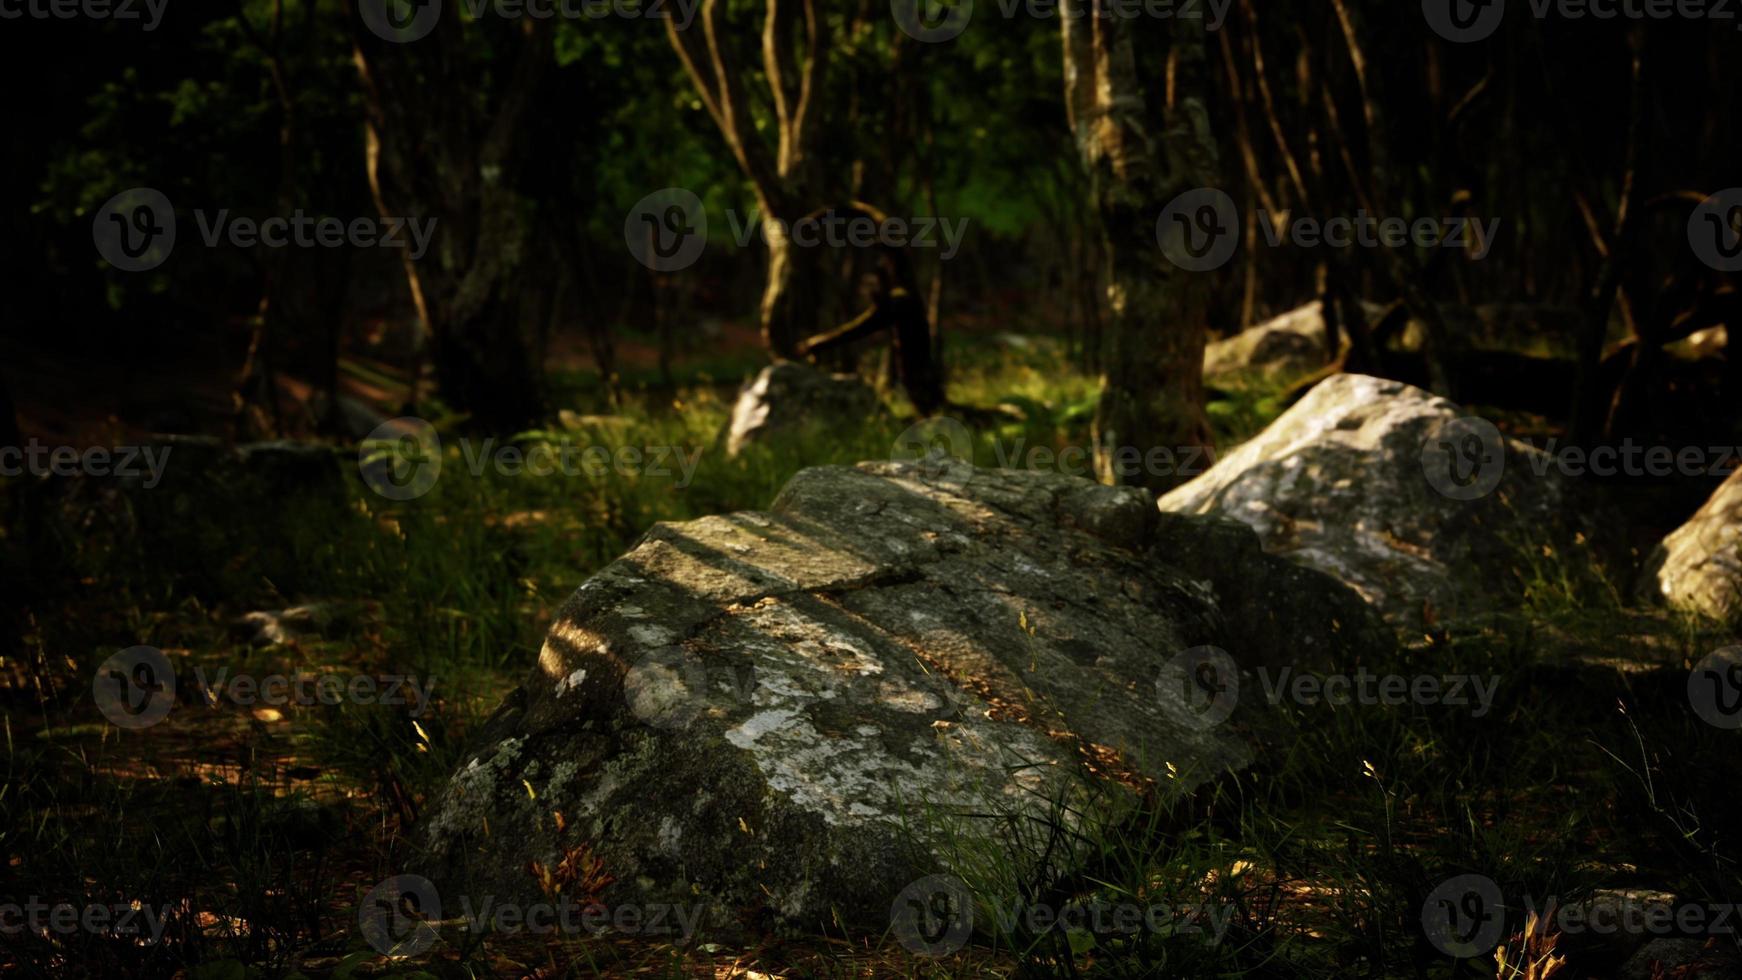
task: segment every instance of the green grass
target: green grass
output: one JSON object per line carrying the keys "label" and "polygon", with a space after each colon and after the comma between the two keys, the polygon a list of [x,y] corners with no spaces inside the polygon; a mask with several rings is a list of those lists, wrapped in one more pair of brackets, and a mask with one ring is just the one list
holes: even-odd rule
{"label": "green grass", "polygon": [[[85,935],[9,943],[2,952],[26,975],[59,975],[76,964],[94,973],[164,975],[195,964],[208,976],[377,975],[389,966],[366,950],[356,928],[356,896],[398,869],[419,806],[452,770],[468,734],[532,665],[555,607],[587,576],[622,553],[653,523],[766,505],[801,467],[888,458],[909,422],[898,403],[849,431],[802,431],[729,460],[716,444],[734,387],[693,373],[672,390],[630,385],[612,405],[599,390],[569,385],[571,416],[518,438],[518,444],[671,446],[702,451],[692,482],[640,473],[539,477],[468,473],[448,419],[443,476],[425,497],[394,503],[363,486],[349,449],[338,455],[338,481],[290,493],[239,472],[137,493],[81,486],[1,485],[7,589],[21,598],[22,628],[2,671],[7,778],[0,790],[0,832],[11,890],[76,902],[146,901],[171,908],[165,944],[147,950]],[[1418,921],[1425,892],[1450,873],[1485,873],[1512,895],[1577,897],[1598,886],[1647,884],[1706,901],[1738,901],[1738,847],[1725,828],[1742,803],[1738,737],[1690,718],[1681,686],[1714,627],[1629,609],[1614,587],[1593,589],[1578,556],[1542,554],[1530,564],[1526,610],[1512,622],[1443,630],[1368,667],[1378,672],[1492,674],[1502,682],[1490,716],[1430,707],[1283,706],[1242,720],[1269,749],[1254,768],[1186,796],[1161,794],[1111,807],[1090,786],[1050,803],[1051,818],[982,823],[954,832],[948,867],[972,887],[980,925],[965,952],[935,961],[908,956],[888,937],[778,937],[750,950],[654,948],[590,939],[525,950],[495,939],[454,939],[418,967],[444,976],[493,975],[510,960],[558,975],[686,975],[737,959],[763,970],[825,976],[1493,976],[1492,964],[1458,965],[1422,943]],[[255,673],[336,670],[437,678],[432,713],[413,719],[403,706],[296,707],[277,719],[182,700],[168,722],[141,734],[102,723],[89,698],[91,671],[113,651],[139,643],[163,648],[185,677],[197,666]],[[951,397],[984,410],[969,420],[976,463],[995,466],[1015,446],[1087,446],[1096,379],[1060,369],[1051,351],[958,352]],[[991,912],[1038,899],[1226,907],[1230,926],[1218,943],[1186,931],[1128,935],[1000,922]],[[240,612],[327,601],[349,610],[324,634],[251,650],[230,627]],[[1279,386],[1229,383],[1209,414],[1224,444],[1252,434],[1279,411]],[[1626,673],[1565,655],[1625,632],[1656,644],[1660,666]]]}
{"label": "green grass", "polygon": [[[1529,637],[1507,638],[1455,636],[1426,650],[1399,650],[1390,661],[1365,665],[1379,673],[1451,672],[1496,677],[1498,697],[1485,717],[1447,706],[1278,705],[1248,720],[1266,751],[1254,767],[1185,796],[1157,791],[1136,807],[1110,804],[1086,787],[1046,800],[1040,815],[967,818],[927,807],[920,812],[928,835],[943,832],[945,868],[972,892],[977,943],[1014,953],[1031,974],[1049,976],[1494,976],[1493,963],[1461,965],[1424,943],[1419,923],[1424,901],[1437,883],[1457,874],[1485,874],[1508,895],[1507,936],[1524,930],[1524,897],[1575,903],[1600,887],[1656,886],[1694,901],[1733,903],[1741,854],[1719,825],[1738,803],[1735,735],[1691,719],[1675,688],[1687,675],[1680,667],[1626,675],[1541,661]],[[1035,928],[995,912],[1038,902],[1050,907],[1121,903],[1221,909],[1231,924],[1219,942],[1194,933]]]}

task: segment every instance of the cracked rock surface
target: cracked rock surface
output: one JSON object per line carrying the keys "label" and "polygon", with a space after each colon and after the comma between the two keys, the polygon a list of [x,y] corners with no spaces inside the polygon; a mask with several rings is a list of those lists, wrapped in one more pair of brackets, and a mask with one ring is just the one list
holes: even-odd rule
{"label": "cracked rock surface", "polygon": [[[1253,758],[1239,719],[1210,718],[1180,696],[1176,656],[1203,645],[1223,646],[1238,665],[1332,659],[1371,636],[1378,622],[1355,594],[1326,577],[1262,553],[1250,531],[1231,522],[1162,516],[1146,492],[1044,473],[981,470],[950,461],[809,468],[795,476],[769,509],[654,526],[628,553],[587,580],[560,609],[532,674],[495,714],[420,824],[421,867],[444,894],[527,901],[537,897],[528,862],[554,868],[577,850],[598,859],[614,881],[600,894],[605,902],[699,906],[707,930],[755,920],[887,927],[891,899],[913,878],[934,870],[938,828],[997,812],[1044,812],[1048,800],[1087,776],[1117,786],[1182,791]],[[1285,590],[1310,619],[1293,622],[1295,606],[1273,600]]]}
{"label": "cracked rock surface", "polygon": [[1393,626],[1414,631],[1447,619],[1476,618],[1515,607],[1532,586],[1542,549],[1588,557],[1587,568],[1622,566],[1622,558],[1604,536],[1604,511],[1537,448],[1511,438],[1447,400],[1401,382],[1343,373],[1320,383],[1261,433],[1223,456],[1205,473],[1162,496],[1159,505],[1167,513],[1229,517],[1253,528],[1267,550],[1344,581],[1375,606]]}

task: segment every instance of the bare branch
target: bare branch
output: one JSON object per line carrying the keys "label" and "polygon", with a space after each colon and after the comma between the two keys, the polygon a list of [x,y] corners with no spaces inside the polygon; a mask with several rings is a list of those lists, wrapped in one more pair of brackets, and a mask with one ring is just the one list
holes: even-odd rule
{"label": "bare branch", "polygon": [[791,142],[793,149],[791,158],[783,163],[783,174],[801,165],[808,156],[816,138],[817,98],[829,58],[829,40],[826,27],[814,0],[803,0],[806,35],[806,62],[800,83],[797,108],[793,116],[793,128]]}

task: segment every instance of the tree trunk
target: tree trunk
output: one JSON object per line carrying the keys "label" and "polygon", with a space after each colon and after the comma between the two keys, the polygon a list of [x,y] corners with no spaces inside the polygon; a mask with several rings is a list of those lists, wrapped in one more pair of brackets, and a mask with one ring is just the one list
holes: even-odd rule
{"label": "tree trunk", "polygon": [[756,196],[767,228],[768,262],[760,313],[763,340],[771,356],[795,357],[798,340],[814,332],[818,310],[811,265],[817,261],[777,232],[775,221],[789,222],[808,212],[805,202],[817,199],[819,184],[815,154],[820,136],[820,98],[830,56],[830,41],[825,11],[813,0],[766,0],[761,49],[761,76],[775,117],[771,143],[753,122],[746,82],[756,76],[744,67],[749,54],[738,50],[721,0],[703,0],[698,28],[680,28],[676,19],[666,19],[668,39]]}
{"label": "tree trunk", "polygon": [[1622,295],[1621,284],[1631,259],[1640,204],[1639,167],[1645,134],[1646,98],[1643,57],[1644,32],[1635,29],[1629,36],[1632,50],[1628,122],[1623,164],[1614,220],[1605,240],[1586,209],[1598,255],[1598,265],[1583,301],[1584,324],[1576,343],[1577,374],[1569,410],[1569,442],[1577,446],[1592,446],[1603,437],[1610,406],[1609,393],[1602,376],[1603,353],[1611,315]]}
{"label": "tree trunk", "polygon": [[537,243],[535,202],[519,188],[527,153],[526,119],[552,59],[550,22],[532,18],[516,22],[513,55],[505,57],[486,111],[474,111],[438,80],[468,63],[466,30],[481,30],[449,8],[429,37],[409,45],[383,42],[354,22],[355,57],[363,83],[370,185],[382,216],[435,222],[428,252],[415,261],[406,250],[403,262],[417,309],[429,331],[436,380],[445,401],[481,427],[503,431],[525,426],[542,416],[539,375],[526,326],[544,310],[536,292],[547,287],[532,264],[549,252]]}
{"label": "tree trunk", "polygon": [[[844,351],[851,342],[888,331],[893,352],[891,363],[917,412],[928,417],[946,404],[943,377],[933,353],[935,338],[907,249],[898,247],[883,247],[876,274],[878,284],[869,307],[847,323],[831,331],[802,339],[796,347],[800,355],[814,357],[833,351]],[[884,212],[863,202],[854,202],[839,210],[851,215],[867,217],[881,225],[889,220]],[[807,217],[818,218],[825,212],[819,211]]]}
{"label": "tree trunk", "polygon": [[765,348],[774,356],[789,359],[797,356],[796,344],[815,331],[816,298],[811,287],[811,278],[802,268],[805,257],[802,250],[783,235],[771,233],[767,237],[768,258],[760,312],[762,336]]}
{"label": "tree trunk", "polygon": [[1104,482],[1146,486],[1159,491],[1183,481],[1177,472],[1148,472],[1140,462],[1156,447],[1174,451],[1210,445],[1202,376],[1209,274],[1184,270],[1165,258],[1156,236],[1157,218],[1168,202],[1184,192],[1216,183],[1217,159],[1202,92],[1206,48],[1201,21],[1173,20],[1167,101],[1159,113],[1150,109],[1137,71],[1130,20],[1084,9],[1105,0],[1070,0],[1061,11],[1067,107],[1080,156],[1088,170],[1110,267],[1102,391],[1093,426],[1097,476]]}

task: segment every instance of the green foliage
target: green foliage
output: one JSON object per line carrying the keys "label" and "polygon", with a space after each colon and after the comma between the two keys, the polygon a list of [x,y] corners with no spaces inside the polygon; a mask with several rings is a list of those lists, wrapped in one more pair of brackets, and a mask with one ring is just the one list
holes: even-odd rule
{"label": "green foliage", "polygon": [[[38,711],[7,711],[7,787],[0,794],[0,833],[20,881],[84,883],[82,893],[183,901],[255,929],[179,930],[148,962],[284,970],[310,955],[355,955],[352,898],[331,885],[334,863],[363,864],[374,881],[403,869],[397,832],[359,833],[361,826],[398,827],[397,800],[426,800],[457,764],[468,734],[530,667],[553,608],[590,573],[624,552],[651,522],[764,506],[799,467],[887,457],[907,422],[897,406],[852,428],[790,433],[728,460],[716,443],[734,387],[691,376],[673,390],[630,388],[609,414],[574,414],[509,440],[519,446],[671,446],[701,453],[690,481],[631,470],[544,477],[471,470],[449,420],[442,478],[422,498],[389,502],[362,485],[349,454],[338,457],[338,479],[291,488],[221,468],[200,479],[143,492],[46,494],[31,534],[8,538],[57,572],[30,586],[25,654],[45,692]],[[1298,705],[1287,701],[1240,718],[1269,749],[1255,768],[1188,794],[1121,795],[1087,784],[1046,802],[1043,819],[968,819],[916,805],[909,818],[945,830],[948,868],[972,886],[980,928],[966,951],[940,961],[914,959],[892,946],[881,972],[908,976],[1381,975],[1447,976],[1451,962],[1416,939],[1422,896],[1447,874],[1484,873],[1511,895],[1577,897],[1633,874],[1709,901],[1736,900],[1736,854],[1719,829],[1741,783],[1731,736],[1677,709],[1687,668],[1710,642],[1713,627],[1592,602],[1576,555],[1537,552],[1526,613],[1432,635],[1363,668],[1376,673],[1459,673],[1499,679],[1494,704],[1483,717],[1447,706]],[[184,701],[152,740],[186,725],[238,766],[185,786],[131,775],[140,743],[91,720],[89,670],[109,652],[139,642],[172,651],[179,666],[407,672],[436,681],[432,712],[416,719],[402,706],[352,705],[294,713],[288,730]],[[952,387],[957,400],[1002,405],[969,421],[978,463],[1017,465],[1011,446],[1082,444],[1095,394],[1092,378],[1056,371],[1050,349],[1010,344],[963,353]],[[1187,930],[1129,933],[1036,926],[1010,912],[1038,902],[1208,907],[1227,917],[1220,941]],[[242,648],[225,627],[241,610],[359,599],[364,610],[290,647]],[[1623,673],[1576,655],[1606,632],[1666,651],[1662,665]],[[581,972],[624,969],[621,951],[591,943],[567,951]],[[1266,395],[1243,393],[1218,423],[1249,429],[1273,406]],[[712,958],[695,949],[659,953],[671,976]],[[805,960],[809,975],[853,975],[853,960]],[[573,387],[578,409],[603,404],[603,391]],[[11,506],[45,488],[5,484]]]}

